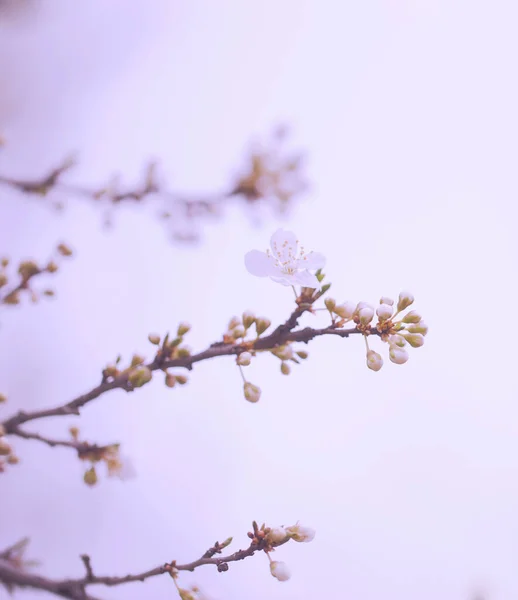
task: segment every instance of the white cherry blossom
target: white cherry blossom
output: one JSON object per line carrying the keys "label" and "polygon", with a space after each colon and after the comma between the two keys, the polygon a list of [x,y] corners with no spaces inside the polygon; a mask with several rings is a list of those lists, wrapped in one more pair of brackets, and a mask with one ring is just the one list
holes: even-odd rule
{"label": "white cherry blossom", "polygon": [[265,253],[258,250],[252,250],[245,255],[245,266],[251,274],[260,277],[270,277],[273,281],[288,286],[299,285],[315,289],[320,289],[320,283],[315,275],[310,272],[325,267],[326,259],[322,254],[314,252],[306,253],[293,232],[278,229],[271,237],[270,248]]}

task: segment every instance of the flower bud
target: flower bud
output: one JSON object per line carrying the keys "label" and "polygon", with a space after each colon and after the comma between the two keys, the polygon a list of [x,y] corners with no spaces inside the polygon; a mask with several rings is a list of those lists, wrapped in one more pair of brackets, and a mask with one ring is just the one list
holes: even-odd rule
{"label": "flower bud", "polygon": [[411,324],[405,329],[410,333],[418,333],[423,335],[424,337],[428,332],[428,326],[422,321],[418,322],[420,323],[415,324]]}
{"label": "flower bud", "polygon": [[157,334],[150,334],[148,335],[148,339],[152,344],[156,345],[160,344],[161,339],[159,335]]}
{"label": "flower bud", "polygon": [[175,374],[176,381],[181,385],[185,385],[188,381],[188,380],[187,376],[181,374],[177,374],[176,376]]}
{"label": "flower bud", "polygon": [[191,328],[191,325],[187,323],[184,322],[179,324],[177,331],[177,336],[181,337],[182,336],[189,332]]}
{"label": "flower bud", "polygon": [[264,317],[258,317],[256,320],[256,327],[257,335],[261,335],[263,333],[269,328],[271,324],[270,320]]}
{"label": "flower bud", "polygon": [[417,348],[423,346],[424,342],[424,337],[422,334],[416,333],[414,334],[408,334],[404,335],[404,337],[412,347]]}
{"label": "flower bud", "polygon": [[399,298],[397,307],[397,311],[399,312],[403,310],[409,306],[414,302],[414,297],[411,293],[407,292],[402,292],[399,294]]}
{"label": "flower bud", "polygon": [[284,528],[280,527],[274,527],[276,528],[271,528],[267,536],[269,542],[273,544],[277,544],[285,540],[288,534]]}
{"label": "flower bud", "polygon": [[293,358],[293,350],[291,346],[292,345],[287,344],[274,349],[271,354],[273,354],[282,360],[289,360]]}
{"label": "flower bud", "polygon": [[37,264],[33,261],[25,261],[21,262],[18,268],[18,272],[23,279],[27,280],[33,276],[40,273],[40,269]]}
{"label": "flower bud", "polygon": [[191,351],[189,346],[183,346],[177,349],[177,357],[180,358],[185,358],[190,356],[191,355]]}
{"label": "flower bud", "polygon": [[15,465],[19,463],[20,461],[20,459],[16,456],[12,454],[7,457],[7,463],[11,465]]}
{"label": "flower bud", "polygon": [[243,338],[246,334],[245,328],[241,325],[237,325],[232,331],[232,335],[234,339]]}
{"label": "flower bud", "polygon": [[5,268],[6,267],[9,265],[9,260],[11,260],[7,257],[2,257],[1,261],[0,262],[1,266]]}
{"label": "flower bud", "polygon": [[54,261],[50,261],[47,265],[46,270],[50,273],[54,273],[58,271],[58,266]]}
{"label": "flower bud", "polygon": [[419,323],[422,319],[421,315],[414,310],[413,310],[406,314],[402,320],[403,323]]}
{"label": "flower bud", "polygon": [[286,528],[286,530],[290,536],[294,541],[301,542],[311,542],[314,538],[316,533],[315,530],[309,527],[302,525],[298,522],[293,526]]}
{"label": "flower bud", "polygon": [[228,330],[231,330],[235,328],[236,326],[241,325],[241,321],[238,319],[239,318],[235,316],[231,318],[228,325]]}
{"label": "flower bud", "polygon": [[336,303],[335,299],[331,298],[326,298],[324,302],[327,309],[332,312],[335,308],[336,307]]}
{"label": "flower bud", "polygon": [[277,580],[282,582],[286,581],[290,579],[291,574],[285,562],[279,561],[272,561],[270,564],[270,569],[272,576],[276,578]]}
{"label": "flower bud", "polygon": [[244,382],[244,393],[245,399],[252,403],[258,402],[261,396],[261,391],[259,387],[249,382]]}
{"label": "flower bud", "polygon": [[132,356],[131,365],[132,367],[140,365],[144,363],[145,362],[145,358],[139,355],[136,354]]}
{"label": "flower bud", "polygon": [[389,352],[389,357],[392,362],[396,364],[404,364],[408,359],[408,353],[402,348],[396,345],[391,345]]}
{"label": "flower bud", "polygon": [[10,454],[11,452],[11,446],[4,440],[0,438],[0,456],[6,456]]}
{"label": "flower bud", "polygon": [[400,347],[404,347],[406,345],[406,341],[404,337],[398,334],[394,334],[389,337],[389,342],[391,345],[395,345]]}
{"label": "flower bud", "polygon": [[242,315],[242,321],[245,328],[246,329],[248,329],[254,323],[256,318],[254,314],[253,313],[249,311],[245,311]]}
{"label": "flower bud", "polygon": [[380,302],[380,304],[386,304],[390,306],[393,306],[394,302],[394,300],[390,298],[386,297],[381,297]]}
{"label": "flower bud", "polygon": [[0,394],[0,404],[6,402],[7,402],[7,396],[1,393]]}
{"label": "flower bud", "polygon": [[128,380],[134,387],[141,387],[147,383],[152,379],[152,373],[150,369],[146,366],[142,366],[136,368],[131,371],[129,375]]}
{"label": "flower bud", "polygon": [[353,317],[356,307],[352,302],[346,302],[342,304],[335,307],[334,312],[340,317],[344,319],[349,320]]}
{"label": "flower bud", "polygon": [[243,353],[239,354],[236,360],[236,363],[241,366],[246,366],[250,365],[252,357],[251,353],[247,352],[241,352]]}
{"label": "flower bud", "polygon": [[165,378],[165,385],[170,388],[172,388],[175,386],[176,382],[176,377],[172,374],[168,373]]}
{"label": "flower bud", "polygon": [[368,368],[376,372],[380,370],[383,365],[383,360],[380,354],[370,349],[367,353],[367,364]]}
{"label": "flower bud", "polygon": [[92,486],[96,484],[98,480],[95,468],[92,466],[91,468],[87,470],[84,474],[84,481],[87,485]]}
{"label": "flower bud", "polygon": [[364,307],[359,310],[358,313],[359,320],[362,325],[366,325],[370,323],[372,320],[374,316],[374,311],[369,305],[368,307]]}
{"label": "flower bud", "polygon": [[391,306],[387,304],[381,304],[376,308],[376,313],[378,317],[380,322],[383,322],[389,320],[393,313],[393,310]]}
{"label": "flower bud", "polygon": [[291,371],[291,369],[289,365],[285,362],[282,362],[281,365],[281,373],[285,375],[289,375]]}
{"label": "flower bud", "polygon": [[304,360],[308,358],[309,355],[307,351],[301,350],[299,351],[296,352],[296,353],[298,357]]}
{"label": "flower bud", "polygon": [[71,426],[69,429],[69,432],[71,436],[74,440],[78,440],[79,434],[79,428],[75,426]]}
{"label": "flower bud", "polygon": [[8,283],[8,279],[6,275],[4,273],[0,273],[0,287],[2,287]]}
{"label": "flower bud", "polygon": [[69,257],[73,254],[72,250],[65,244],[61,243],[57,247],[58,252],[63,256]]}

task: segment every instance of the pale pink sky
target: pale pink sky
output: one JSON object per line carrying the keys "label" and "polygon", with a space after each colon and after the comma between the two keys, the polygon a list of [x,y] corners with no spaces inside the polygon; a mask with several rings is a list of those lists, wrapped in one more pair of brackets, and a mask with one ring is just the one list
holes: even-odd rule
{"label": "pale pink sky", "polygon": [[[116,574],[154,566],[170,559],[193,560],[215,540],[232,535],[241,547],[252,518],[274,524],[302,520],[318,529],[313,544],[285,546],[275,557],[290,564],[293,579],[283,585],[272,578],[263,555],[232,566],[226,575],[207,568],[182,579],[199,583],[215,600],[305,600],[328,597],[356,600],[471,600],[475,590],[486,591],[489,600],[510,600],[518,596],[518,403],[513,332],[517,256],[516,227],[518,117],[516,6],[512,1],[380,0],[370,2],[197,0],[193,2],[100,2],[77,5],[55,0],[34,23],[23,22],[0,38],[2,84],[12,68],[4,103],[10,110],[0,129],[10,144],[0,157],[0,170],[28,174],[51,165],[71,149],[80,149],[79,181],[102,181],[116,168],[131,179],[149,156],[160,156],[169,180],[180,189],[210,191],[227,182],[247,140],[284,118],[292,122],[296,142],[309,150],[313,194],[286,222],[310,248],[326,253],[334,298],[371,301],[410,288],[431,330],[424,347],[413,351],[406,366],[387,365],[377,374],[366,369],[362,340],[319,340],[309,345],[310,359],[285,378],[266,356],[250,367],[250,379],[264,390],[260,404],[250,405],[241,398],[241,380],[231,359],[199,364],[185,389],[167,390],[160,381],[130,396],[117,391],[86,408],[79,422],[84,435],[101,442],[120,440],[136,464],[140,476],[132,482],[104,481],[93,491],[82,484],[79,461],[67,452],[16,441],[23,464],[0,478],[0,494],[9,505],[9,519],[1,523],[0,546],[30,533],[33,557],[42,558],[46,575],[81,575],[80,553],[89,552],[98,571]],[[242,255],[251,248],[265,248],[275,221],[254,229],[239,211],[207,230],[199,250],[172,246],[158,222],[137,210],[121,210],[111,233],[100,229],[101,215],[86,203],[72,202],[64,216],[55,217],[42,205],[2,193],[2,252],[44,257],[58,239],[69,239],[78,255],[55,279],[58,296],[53,302],[2,313],[0,355],[1,385],[16,405],[43,406],[63,402],[97,384],[101,368],[119,353],[148,352],[147,333],[171,329],[182,319],[193,323],[191,346],[201,349],[220,336],[230,316],[247,308],[281,321],[292,308],[291,290],[246,275]],[[96,591],[100,597],[125,600],[174,597],[171,581],[161,577],[146,584]],[[69,423],[50,421],[40,426],[47,434],[62,435]],[[41,598],[32,592],[20,592],[20,598]]]}

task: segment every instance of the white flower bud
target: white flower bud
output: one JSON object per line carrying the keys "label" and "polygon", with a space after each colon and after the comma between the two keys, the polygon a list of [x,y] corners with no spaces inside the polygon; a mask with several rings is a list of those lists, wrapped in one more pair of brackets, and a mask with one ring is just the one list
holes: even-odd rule
{"label": "white flower bud", "polygon": [[288,360],[292,359],[294,355],[293,348],[289,344],[287,345],[278,347],[272,352],[273,354],[282,360]]}
{"label": "white flower bud", "polygon": [[404,335],[404,337],[412,347],[417,348],[423,346],[424,342],[424,337],[423,335],[418,333],[414,333],[414,334],[411,333],[409,334]]}
{"label": "white flower bud", "polygon": [[355,311],[356,307],[352,302],[345,302],[345,303],[335,306],[334,311],[338,316],[342,318],[347,320],[351,319]]}
{"label": "white flower bud", "polygon": [[414,296],[409,292],[401,292],[399,295],[398,305],[397,306],[397,310],[398,312],[403,310],[409,306],[414,302]]}
{"label": "white flower bud", "polygon": [[404,337],[398,334],[394,334],[389,337],[389,343],[392,345],[396,345],[400,347],[404,347],[406,345],[406,341]]}
{"label": "white flower bud", "polygon": [[336,300],[332,298],[328,297],[329,298],[326,298],[324,302],[326,307],[329,311],[333,311],[335,309],[336,305]]}
{"label": "white flower bud", "polygon": [[356,305],[355,312],[359,312],[361,309],[366,308],[372,308],[371,304],[370,304],[367,302],[361,301]]}
{"label": "white flower bud", "polygon": [[244,382],[244,395],[246,399],[250,402],[254,403],[258,402],[261,396],[261,391],[259,387],[249,382]]}
{"label": "white flower bud", "polygon": [[392,362],[396,364],[404,364],[408,359],[408,353],[404,349],[399,347],[395,345],[391,345],[389,352],[389,357]]}
{"label": "white flower bud", "polygon": [[390,306],[393,306],[394,302],[394,300],[390,298],[386,297],[382,297],[380,300],[380,304],[386,304]]}
{"label": "white flower bud", "polygon": [[403,323],[419,323],[422,319],[421,315],[414,310],[413,310],[406,314],[402,320]]}
{"label": "white flower bud", "polygon": [[369,306],[367,307],[361,308],[358,312],[359,320],[362,325],[366,325],[370,323],[373,319],[374,315],[374,310]]}
{"label": "white flower bud", "polygon": [[309,527],[302,525],[298,522],[293,526],[291,526],[285,529],[294,541],[301,542],[309,542],[313,540],[315,536],[315,530]]}
{"label": "white flower bud", "polygon": [[291,574],[285,562],[279,561],[272,561],[270,564],[270,569],[272,576],[276,578],[277,580],[282,582],[286,581],[290,579]]}
{"label": "white flower bud", "polygon": [[233,338],[236,339],[244,337],[246,334],[245,328],[241,325],[239,325],[234,328],[233,327],[232,334]]}
{"label": "white flower bud", "polygon": [[378,317],[380,322],[386,321],[392,317],[393,311],[392,307],[390,305],[386,304],[381,304],[376,308],[376,313]]}
{"label": "white flower bud", "polygon": [[247,352],[243,352],[236,358],[236,363],[241,366],[246,366],[250,365],[252,357],[251,353]]}
{"label": "white flower bud", "polygon": [[268,319],[264,317],[258,317],[256,320],[256,330],[258,335],[260,335],[266,331],[270,326],[272,322]]}
{"label": "white flower bud", "polygon": [[276,527],[271,529],[267,535],[268,541],[273,544],[277,544],[282,542],[287,538],[288,534],[284,528],[280,527]]}
{"label": "white flower bud", "polygon": [[254,314],[250,311],[245,311],[242,316],[242,321],[245,328],[247,329],[254,323],[256,318]]}
{"label": "white flower bud", "polygon": [[411,324],[405,329],[410,333],[418,333],[423,335],[424,337],[428,332],[428,326],[422,321],[418,322],[420,323],[415,324]]}
{"label": "white flower bud", "polygon": [[367,364],[368,368],[376,372],[380,370],[383,365],[383,360],[380,354],[370,349],[367,353]]}

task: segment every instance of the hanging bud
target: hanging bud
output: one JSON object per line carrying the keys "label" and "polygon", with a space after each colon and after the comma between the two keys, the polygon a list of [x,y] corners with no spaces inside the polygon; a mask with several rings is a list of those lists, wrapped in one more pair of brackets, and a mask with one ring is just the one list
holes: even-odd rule
{"label": "hanging bud", "polygon": [[288,535],[285,529],[281,527],[276,527],[269,530],[267,537],[268,541],[273,544],[278,544],[284,541]]}
{"label": "hanging bud", "polygon": [[359,309],[358,314],[359,320],[362,325],[366,325],[370,323],[372,320],[374,316],[374,310],[369,306],[370,307],[366,307]]}
{"label": "hanging bud", "polygon": [[304,360],[308,358],[309,355],[307,351],[301,350],[299,351],[296,352],[296,353],[298,357]]}
{"label": "hanging bud", "polygon": [[237,325],[232,331],[232,335],[234,339],[243,338],[246,334],[245,328],[241,325]]}
{"label": "hanging bud", "polygon": [[175,386],[176,382],[176,378],[173,374],[167,373],[165,379],[165,385],[170,388],[172,388]]}
{"label": "hanging bud", "polygon": [[272,561],[270,564],[270,569],[272,576],[276,578],[279,581],[283,582],[289,580],[291,575],[286,563],[279,561]]}
{"label": "hanging bud", "polygon": [[2,438],[0,438],[0,456],[6,456],[10,454],[11,452],[11,446]]}
{"label": "hanging bud", "polygon": [[397,307],[397,311],[399,312],[403,310],[409,306],[414,302],[414,297],[411,293],[407,292],[402,292],[399,294],[399,298]]}
{"label": "hanging bud", "polygon": [[133,387],[141,387],[147,383],[152,379],[152,372],[148,367],[144,366],[140,366],[132,370],[128,377],[129,384],[130,382]]}
{"label": "hanging bud", "polygon": [[256,328],[257,334],[258,336],[265,332],[270,326],[272,322],[268,319],[264,317],[258,317],[256,320]]}
{"label": "hanging bud", "polygon": [[181,385],[185,385],[188,381],[188,380],[187,376],[181,374],[177,374],[176,376],[175,374],[176,381]]}
{"label": "hanging bud", "polygon": [[236,359],[236,363],[241,366],[249,366],[251,362],[252,357],[251,353],[247,352],[241,352]]}
{"label": "hanging bud", "polygon": [[335,308],[336,307],[336,303],[335,299],[331,298],[326,298],[325,301],[325,305],[328,310],[332,312]]}
{"label": "hanging bud", "polygon": [[346,320],[350,320],[352,318],[355,311],[356,307],[352,302],[345,302],[345,303],[338,305],[334,308],[334,312],[341,318]]}
{"label": "hanging bud", "polygon": [[376,313],[378,317],[380,322],[382,322],[386,321],[392,317],[393,311],[392,307],[390,305],[386,304],[381,304],[376,308]]}
{"label": "hanging bud", "polygon": [[281,365],[281,373],[285,375],[289,375],[291,371],[291,369],[289,365],[285,362],[282,362]]}
{"label": "hanging bud", "polygon": [[380,354],[372,350],[367,351],[366,360],[368,368],[372,370],[377,372],[382,368],[383,364],[383,360]]}
{"label": "hanging bud", "polygon": [[252,326],[256,319],[255,315],[252,312],[248,311],[244,311],[242,317],[242,321],[245,328],[246,329],[247,329]]}
{"label": "hanging bud", "polygon": [[84,481],[87,485],[92,486],[96,484],[98,480],[96,471],[94,467],[92,466],[91,468],[87,470],[84,474]]}
{"label": "hanging bud", "polygon": [[386,297],[381,297],[380,302],[380,304],[386,304],[390,306],[393,306],[394,302],[394,300],[390,298]]}
{"label": "hanging bud", "polygon": [[177,330],[177,336],[181,337],[182,336],[189,332],[191,328],[191,325],[187,323],[180,323]]}
{"label": "hanging bud", "polygon": [[157,334],[149,334],[148,337],[149,342],[155,345],[159,345],[161,341],[161,337]]}
{"label": "hanging bud", "polygon": [[398,334],[394,334],[389,337],[389,342],[391,345],[395,345],[400,347],[404,347],[406,345],[406,341],[404,337],[402,335]]}
{"label": "hanging bud", "polygon": [[402,364],[406,363],[409,357],[407,351],[395,345],[391,345],[389,352],[389,357],[392,362],[396,364]]}
{"label": "hanging bud", "polygon": [[416,333],[414,334],[408,334],[404,335],[404,337],[412,347],[417,348],[423,346],[424,342],[424,336],[420,334]]}
{"label": "hanging bud", "polygon": [[411,324],[405,329],[410,333],[415,333],[422,334],[424,337],[428,332],[428,326],[422,321],[418,322],[420,323],[415,324]]}
{"label": "hanging bud", "polygon": [[261,396],[261,391],[259,387],[249,382],[244,382],[244,393],[245,399],[252,403],[258,402]]}
{"label": "hanging bud", "polygon": [[47,265],[46,270],[50,273],[54,273],[58,271],[58,266],[54,261],[50,261]]}
{"label": "hanging bud", "polygon": [[406,314],[402,320],[403,323],[419,323],[422,319],[421,315],[414,310],[413,310]]}

